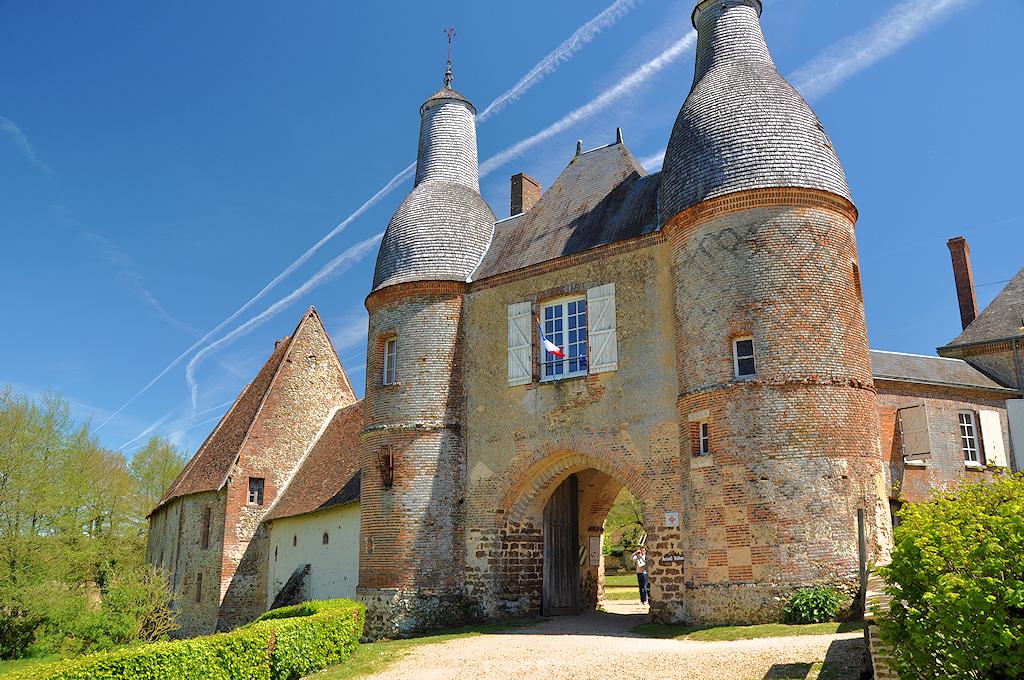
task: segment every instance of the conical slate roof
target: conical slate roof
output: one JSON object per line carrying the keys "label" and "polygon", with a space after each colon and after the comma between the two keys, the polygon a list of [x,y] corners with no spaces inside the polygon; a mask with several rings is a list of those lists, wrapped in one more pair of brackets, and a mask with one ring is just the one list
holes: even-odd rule
{"label": "conical slate roof", "polygon": [[799,93],[778,73],[765,42],[759,23],[761,0],[703,0],[694,11],[693,22],[698,31],[697,59],[693,86],[675,122],[663,164],[663,177],[659,197],[659,221],[662,225],[684,209],[708,199],[735,192],[759,188],[792,187],[821,189],[851,200],[844,171],[822,124]]}
{"label": "conical slate roof", "polygon": [[429,97],[420,108],[421,122],[414,189],[394,214],[384,235],[378,255],[373,282],[373,291],[392,285],[414,281],[437,280],[466,281],[483,257],[493,233],[495,219],[493,212],[479,193],[478,161],[474,107],[466,98],[450,88],[450,70],[444,87]]}

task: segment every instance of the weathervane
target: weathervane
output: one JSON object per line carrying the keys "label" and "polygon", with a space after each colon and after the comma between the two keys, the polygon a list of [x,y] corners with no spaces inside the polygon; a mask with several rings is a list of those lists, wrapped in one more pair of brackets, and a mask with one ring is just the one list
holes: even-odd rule
{"label": "weathervane", "polygon": [[447,37],[448,41],[448,52],[447,65],[444,78],[445,87],[450,89],[452,81],[452,73],[451,50],[453,37],[457,34],[455,28],[452,26],[442,30]]}

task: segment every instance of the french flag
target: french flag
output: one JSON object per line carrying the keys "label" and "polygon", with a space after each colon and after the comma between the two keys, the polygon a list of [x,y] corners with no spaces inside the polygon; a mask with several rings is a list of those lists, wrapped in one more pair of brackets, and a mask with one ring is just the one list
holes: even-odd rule
{"label": "french flag", "polygon": [[538,326],[542,343],[546,351],[554,356],[561,358],[565,358],[565,354],[563,350],[549,340],[544,333],[542,325],[538,319]]}

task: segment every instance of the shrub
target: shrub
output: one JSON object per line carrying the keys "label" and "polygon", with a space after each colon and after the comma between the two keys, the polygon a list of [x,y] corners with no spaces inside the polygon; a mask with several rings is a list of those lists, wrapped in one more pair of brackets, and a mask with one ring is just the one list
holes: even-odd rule
{"label": "shrub", "polygon": [[783,611],[784,622],[788,624],[799,624],[822,623],[834,620],[838,612],[842,609],[848,598],[835,588],[827,586],[817,586],[800,589],[793,594],[786,604]]}
{"label": "shrub", "polygon": [[176,641],[162,641],[33,667],[7,676],[6,680],[168,680],[182,678],[198,678],[218,680],[290,680],[343,661],[353,652],[362,634],[365,614],[365,606],[346,600],[334,600],[299,605],[269,612],[255,622],[230,632]]}
{"label": "shrub", "polygon": [[899,513],[901,522],[895,531],[895,545],[891,564],[878,570],[886,582],[885,592],[892,597],[889,612],[879,612],[879,632],[892,651],[894,669],[904,677],[927,678],[1024,678],[1024,475],[1004,476],[991,483],[963,484],[957,490],[934,497],[928,504],[906,505]]}

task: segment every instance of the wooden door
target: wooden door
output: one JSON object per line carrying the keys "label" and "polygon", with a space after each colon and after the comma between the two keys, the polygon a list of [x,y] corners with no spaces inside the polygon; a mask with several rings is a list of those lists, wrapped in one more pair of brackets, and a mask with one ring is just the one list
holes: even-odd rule
{"label": "wooden door", "polygon": [[572,475],[559,485],[546,504],[544,511],[543,615],[572,614],[579,613],[579,597],[580,591],[578,551],[579,547],[578,530],[578,481],[576,475]]}

